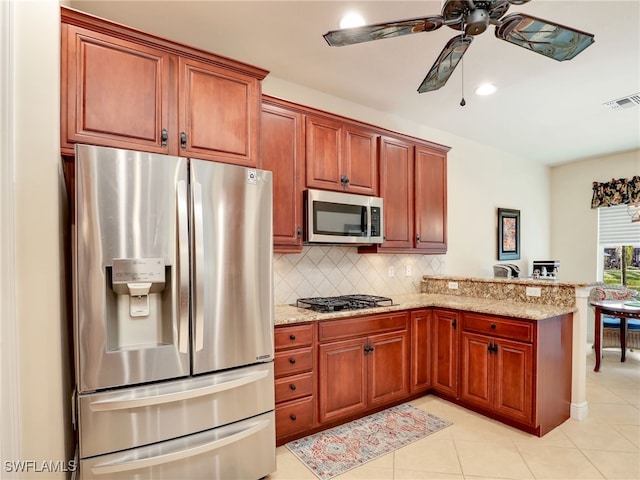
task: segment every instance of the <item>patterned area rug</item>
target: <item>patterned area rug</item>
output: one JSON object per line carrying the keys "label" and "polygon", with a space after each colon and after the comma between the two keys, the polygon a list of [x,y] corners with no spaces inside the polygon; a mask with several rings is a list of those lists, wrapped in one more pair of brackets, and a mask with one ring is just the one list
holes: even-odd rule
{"label": "patterned area rug", "polygon": [[327,480],[390,452],[423,438],[452,424],[406,403],[351,422],[286,444],[287,448],[297,457],[321,480]]}

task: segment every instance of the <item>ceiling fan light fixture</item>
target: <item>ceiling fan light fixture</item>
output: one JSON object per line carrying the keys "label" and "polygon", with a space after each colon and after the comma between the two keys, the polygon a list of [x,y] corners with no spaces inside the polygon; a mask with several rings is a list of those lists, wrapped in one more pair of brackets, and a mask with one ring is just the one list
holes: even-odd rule
{"label": "ceiling fan light fixture", "polygon": [[344,15],[340,21],[340,28],[352,28],[361,26],[365,25],[365,21],[363,17],[359,14],[355,12],[349,12]]}
{"label": "ceiling fan light fixture", "polygon": [[479,86],[475,91],[476,94],[481,96],[485,96],[493,94],[497,90],[496,86],[490,83],[484,83]]}

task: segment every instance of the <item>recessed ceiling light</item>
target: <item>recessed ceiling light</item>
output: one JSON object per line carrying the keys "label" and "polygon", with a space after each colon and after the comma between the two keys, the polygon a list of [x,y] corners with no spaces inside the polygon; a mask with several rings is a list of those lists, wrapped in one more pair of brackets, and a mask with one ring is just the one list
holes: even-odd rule
{"label": "recessed ceiling light", "polygon": [[493,94],[496,90],[496,88],[493,84],[487,83],[480,85],[474,92],[478,95],[484,96]]}
{"label": "recessed ceiling light", "polygon": [[363,17],[359,14],[354,12],[349,12],[343,16],[340,22],[340,28],[349,28],[361,26],[365,25],[365,21]]}

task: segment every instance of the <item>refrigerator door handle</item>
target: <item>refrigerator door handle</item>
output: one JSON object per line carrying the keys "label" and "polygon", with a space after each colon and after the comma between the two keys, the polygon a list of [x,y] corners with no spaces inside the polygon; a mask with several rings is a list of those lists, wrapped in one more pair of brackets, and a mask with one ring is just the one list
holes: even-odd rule
{"label": "refrigerator door handle", "polygon": [[148,396],[137,398],[114,399],[91,402],[89,406],[92,411],[110,411],[145,407],[179,401],[187,400],[231,390],[261,380],[269,375],[269,370],[265,369],[225,382],[217,384],[185,391],[180,391],[157,395]]}
{"label": "refrigerator door handle", "polygon": [[188,353],[189,331],[189,258],[187,196],[187,185],[185,181],[181,180],[177,182],[176,190],[177,198],[176,206],[177,210],[178,250],[178,292],[179,306],[178,329],[178,348],[180,353]]}
{"label": "refrigerator door handle", "polygon": [[194,244],[193,248],[195,257],[193,267],[194,273],[193,277],[195,290],[193,307],[194,311],[194,333],[195,351],[199,351],[203,349],[204,345],[204,314],[203,310],[204,284],[203,273],[199,270],[204,270],[204,233],[203,216],[202,187],[200,183],[192,182],[193,202],[193,240]]}
{"label": "refrigerator door handle", "polygon": [[216,440],[204,443],[195,447],[179,450],[156,456],[120,462],[109,462],[92,466],[91,470],[94,475],[105,475],[129,471],[143,468],[147,468],[189,458],[208,452],[219,449],[223,447],[240,441],[245,438],[249,437],[266,428],[271,422],[270,420],[264,420],[246,429],[232,435]]}

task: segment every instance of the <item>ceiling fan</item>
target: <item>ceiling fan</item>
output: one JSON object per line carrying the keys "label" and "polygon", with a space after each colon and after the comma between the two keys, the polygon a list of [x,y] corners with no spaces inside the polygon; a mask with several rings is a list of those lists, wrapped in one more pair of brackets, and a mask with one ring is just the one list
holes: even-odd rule
{"label": "ceiling fan", "polygon": [[462,32],[448,42],[418,88],[419,93],[436,90],[444,86],[471,43],[474,36],[484,32],[490,24],[496,26],[494,35],[498,38],[559,61],[570,60],[594,42],[594,35],[546,20],[519,13],[504,16],[511,5],[522,5],[530,0],[443,0],[442,13],[438,15],[388,22],[330,31],[323,35],[329,46],[341,46],[417,33],[434,31],[445,25]]}

